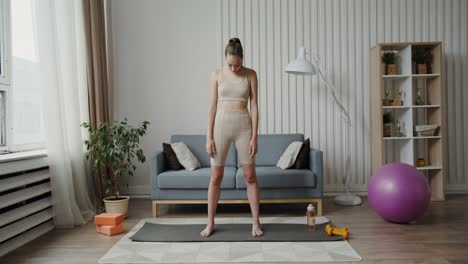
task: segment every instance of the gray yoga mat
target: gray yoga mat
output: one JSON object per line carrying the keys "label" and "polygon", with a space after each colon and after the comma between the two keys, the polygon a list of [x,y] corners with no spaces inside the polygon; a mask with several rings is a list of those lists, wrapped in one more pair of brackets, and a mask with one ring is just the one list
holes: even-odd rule
{"label": "gray yoga mat", "polygon": [[179,224],[159,224],[147,222],[129,239],[136,242],[219,242],[278,241],[339,241],[344,239],[339,236],[328,236],[325,231],[325,227],[327,223],[316,225],[315,231],[309,231],[306,224],[278,224],[272,223],[266,224],[262,224],[262,229],[265,235],[258,237],[253,237],[251,233],[252,224],[216,224],[214,233],[209,237],[201,237],[200,232],[207,226],[200,224],[187,224],[183,225]]}

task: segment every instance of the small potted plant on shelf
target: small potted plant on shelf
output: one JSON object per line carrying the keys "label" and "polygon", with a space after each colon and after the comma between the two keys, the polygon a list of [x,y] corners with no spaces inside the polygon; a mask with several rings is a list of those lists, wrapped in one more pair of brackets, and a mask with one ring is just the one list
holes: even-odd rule
{"label": "small potted plant on shelf", "polygon": [[428,73],[427,69],[427,65],[429,58],[429,52],[426,48],[420,47],[415,47],[413,50],[412,58],[414,62],[416,65],[416,74],[424,74]]}
{"label": "small potted plant on shelf", "polygon": [[384,62],[387,76],[388,75],[396,75],[397,73],[397,64],[396,64],[398,56],[396,52],[388,51],[386,52],[384,52],[382,56],[382,61]]}
{"label": "small potted plant on shelf", "polygon": [[105,123],[100,123],[95,129],[85,122],[80,125],[89,131],[89,139],[83,141],[86,148],[85,158],[91,162],[91,167],[94,177],[100,177],[103,184],[106,197],[104,199],[105,208],[107,213],[123,213],[127,216],[129,196],[124,196],[120,195],[119,178],[127,174],[132,176],[136,168],[134,164],[134,157],[140,162],[144,163],[146,158],[143,151],[139,146],[140,138],[145,135],[149,121],[142,121],[137,128],[130,126],[125,117],[124,121],[115,121],[111,124]]}
{"label": "small potted plant on shelf", "polygon": [[394,119],[393,114],[390,112],[385,112],[383,116],[383,136],[386,137],[391,137],[392,135],[392,130]]}

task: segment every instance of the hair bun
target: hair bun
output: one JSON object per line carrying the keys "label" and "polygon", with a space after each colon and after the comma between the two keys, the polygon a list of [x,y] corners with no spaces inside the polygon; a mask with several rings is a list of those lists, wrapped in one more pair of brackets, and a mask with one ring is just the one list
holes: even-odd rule
{"label": "hair bun", "polygon": [[231,38],[229,41],[229,43],[236,43],[241,44],[240,39],[238,38]]}

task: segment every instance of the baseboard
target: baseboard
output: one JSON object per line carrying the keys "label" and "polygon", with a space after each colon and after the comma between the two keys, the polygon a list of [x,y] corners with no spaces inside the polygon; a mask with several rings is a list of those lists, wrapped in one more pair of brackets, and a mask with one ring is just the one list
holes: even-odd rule
{"label": "baseboard", "polygon": [[446,186],[446,193],[449,194],[467,194],[468,192],[468,184],[449,184],[447,185]]}
{"label": "baseboard", "polygon": [[[338,185],[325,185],[324,188],[324,193],[344,193],[345,191],[344,186],[340,184]],[[360,185],[354,184],[355,185],[349,184],[348,187],[349,191],[353,193],[356,193],[363,192],[367,194],[367,185],[363,185],[359,184]]]}
{"label": "baseboard", "polygon": [[130,186],[127,188],[122,187],[121,193],[123,194],[121,195],[127,195],[132,197],[145,196],[149,197],[150,193],[150,186],[148,185],[133,185],[135,186]]}

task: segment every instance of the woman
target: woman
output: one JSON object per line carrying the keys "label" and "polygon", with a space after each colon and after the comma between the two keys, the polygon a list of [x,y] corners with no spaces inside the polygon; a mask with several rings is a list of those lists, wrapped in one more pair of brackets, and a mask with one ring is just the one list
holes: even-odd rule
{"label": "woman", "polygon": [[[259,220],[259,190],[255,170],[255,159],[257,151],[258,107],[257,93],[258,89],[258,82],[256,72],[243,66],[243,50],[239,38],[231,38],[225,49],[225,57],[226,65],[221,69],[216,70],[211,74],[210,91],[209,125],[208,124],[206,151],[210,157],[211,167],[211,178],[208,191],[208,223],[206,227],[200,234],[206,237],[211,235],[214,229],[214,220],[217,204],[219,200],[221,183],[224,173],[224,165],[231,142],[235,144],[242,165],[247,187],[247,194],[253,218],[252,229],[252,236],[263,236]],[[247,106],[250,97],[250,114]]]}

